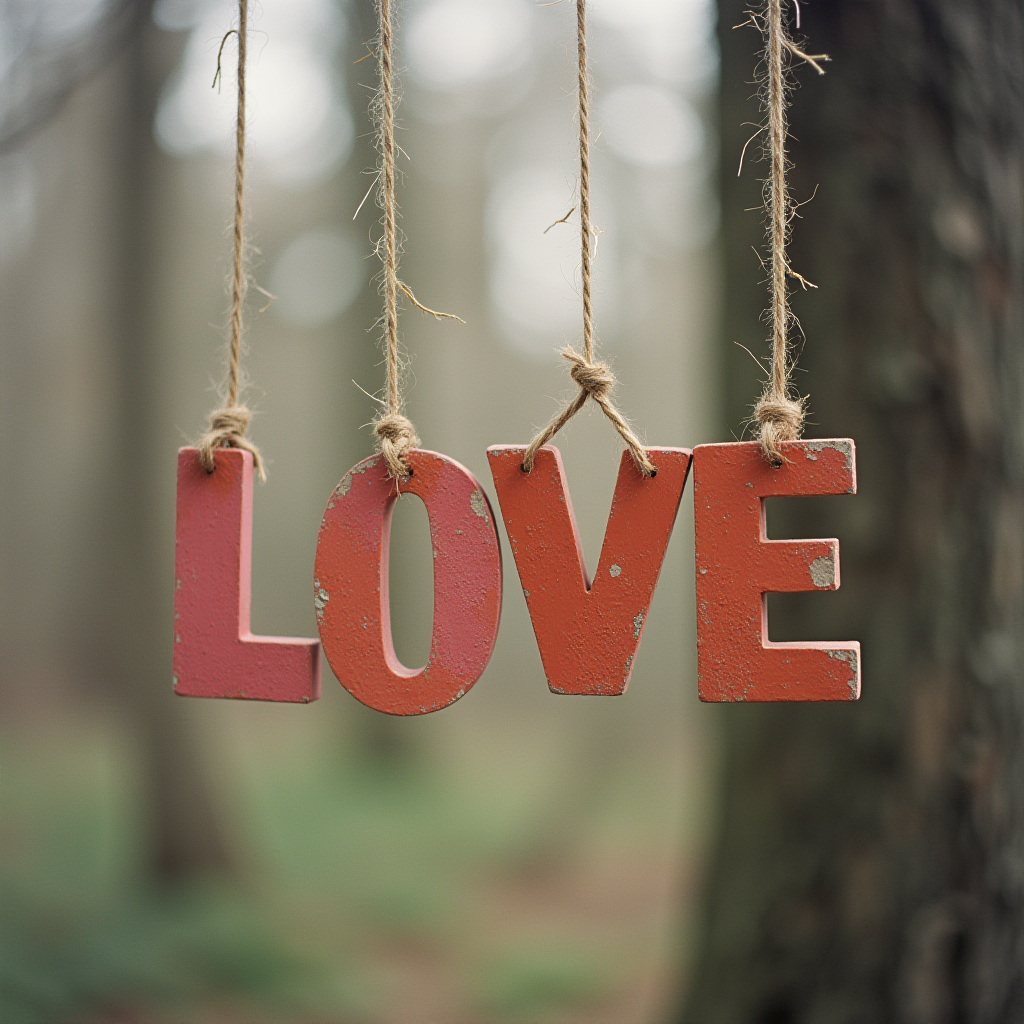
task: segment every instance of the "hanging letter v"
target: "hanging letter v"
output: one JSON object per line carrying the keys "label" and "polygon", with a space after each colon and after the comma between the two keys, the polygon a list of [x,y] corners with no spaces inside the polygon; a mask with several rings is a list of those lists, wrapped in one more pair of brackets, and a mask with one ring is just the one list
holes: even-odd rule
{"label": "hanging letter v", "polygon": [[318,640],[255,636],[250,631],[253,456],[247,451],[223,448],[216,451],[214,473],[204,471],[196,448],[184,448],[179,451],[177,484],[174,651],[173,664],[175,690],[178,695],[304,703],[320,697],[320,649]]}
{"label": "hanging letter v", "polygon": [[525,446],[494,446],[487,452],[508,536],[524,591],[550,690],[565,694],[620,695],[625,691],[689,471],[691,451],[677,448],[649,448],[647,453],[658,469],[655,477],[644,478],[624,451],[596,575],[590,583],[558,449],[549,445],[539,449],[532,472],[522,471]]}

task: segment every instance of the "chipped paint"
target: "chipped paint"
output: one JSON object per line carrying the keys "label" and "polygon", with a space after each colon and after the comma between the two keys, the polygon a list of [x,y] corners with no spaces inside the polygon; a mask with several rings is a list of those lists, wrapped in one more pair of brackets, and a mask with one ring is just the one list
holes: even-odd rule
{"label": "chipped paint", "polygon": [[627,658],[623,670],[623,678],[627,680],[631,673],[632,666],[634,659],[634,655],[630,654]]}
{"label": "chipped paint", "polygon": [[849,699],[857,700],[860,695],[859,651],[855,649],[828,650],[829,657],[837,660],[846,662],[850,668],[850,676],[848,681]]}
{"label": "chipped paint", "polygon": [[470,506],[476,515],[486,520],[488,519],[487,501],[481,491],[477,490],[472,492],[469,500]]}
{"label": "chipped paint", "polygon": [[[336,488],[334,493],[340,497],[345,497],[350,491],[353,480],[353,474],[363,475],[370,469],[376,467],[380,461],[379,457],[374,456],[367,459],[357,465],[344,475]],[[333,509],[333,504],[328,506]]]}
{"label": "chipped paint", "polygon": [[835,586],[835,561],[830,555],[823,555],[814,559],[809,566],[809,573],[814,586],[820,589],[827,589]]}
{"label": "chipped paint", "polygon": [[642,630],[645,619],[645,615],[644,611],[640,611],[633,619],[633,631],[634,639],[638,639]]}
{"label": "chipped paint", "polygon": [[853,449],[850,441],[846,439],[829,439],[825,440],[806,440],[801,442],[805,454],[805,458],[811,461],[817,461],[817,456],[813,453],[819,453],[826,449],[832,449],[843,455],[845,461],[845,465],[848,470],[853,468]]}
{"label": "chipped paint", "polygon": [[622,570],[620,566],[616,564],[612,564],[609,569],[609,573],[612,578],[617,578],[621,574]]}
{"label": "chipped paint", "polygon": [[330,600],[330,595],[327,590],[321,587],[317,587],[314,598],[314,605],[316,610],[316,614],[319,619],[323,618],[327,604]]}
{"label": "chipped paint", "polygon": [[838,660],[847,662],[853,671],[856,671],[858,666],[858,651],[849,649],[839,649],[835,650],[827,650],[828,657]]}

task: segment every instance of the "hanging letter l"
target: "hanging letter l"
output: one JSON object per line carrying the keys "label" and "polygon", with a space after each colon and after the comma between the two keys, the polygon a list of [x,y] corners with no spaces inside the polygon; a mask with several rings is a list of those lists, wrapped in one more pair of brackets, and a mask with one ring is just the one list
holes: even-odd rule
{"label": "hanging letter l", "polygon": [[216,451],[214,473],[204,471],[196,448],[182,448],[178,460],[175,565],[175,609],[173,666],[175,691],[178,695],[305,703],[320,697],[321,675],[319,641],[312,639],[254,636],[250,630],[253,457],[248,451],[222,448]]}

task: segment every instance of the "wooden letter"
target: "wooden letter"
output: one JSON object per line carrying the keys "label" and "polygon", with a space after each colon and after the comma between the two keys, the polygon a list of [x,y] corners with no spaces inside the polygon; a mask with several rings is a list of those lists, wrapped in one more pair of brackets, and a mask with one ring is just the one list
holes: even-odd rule
{"label": "wooden letter", "polygon": [[[414,448],[408,456],[411,475],[397,483],[389,477],[380,455],[365,459],[344,476],[328,502],[320,529],[315,567],[314,598],[322,643],[330,666],[339,680],[358,700],[372,708],[394,715],[424,714],[446,707],[464,695],[482,674],[491,655],[500,619],[502,576],[500,547],[489,502],[478,482],[466,468],[444,455]],[[388,586],[390,522],[399,490],[422,498],[427,510],[434,558],[434,618],[429,659],[422,669],[408,669],[397,659],[392,640]]]}
{"label": "wooden letter", "polygon": [[215,453],[216,469],[211,475],[204,471],[196,448],[183,448],[178,459],[175,568],[175,618],[173,668],[175,690],[179,695],[305,703],[320,696],[320,653],[318,640],[255,636],[250,631],[253,458],[248,451],[221,448]]}
{"label": "wooden letter", "polygon": [[803,701],[856,700],[860,694],[860,645],[856,642],[773,643],[768,640],[766,593],[836,590],[840,581],[838,540],[767,540],[764,499],[775,496],[811,496],[856,493],[855,448],[850,439],[788,441],[781,447],[788,461],[778,468],[770,467],[756,442],[701,445],[694,450],[698,683],[701,701]]}
{"label": "wooden letter", "polygon": [[690,466],[691,452],[676,448],[649,448],[648,454],[657,467],[656,477],[645,479],[636,468],[628,452],[623,453],[596,576],[590,583],[558,449],[547,445],[538,450],[532,473],[521,470],[525,446],[494,446],[487,452],[508,536],[521,579],[549,687],[554,693],[588,695],[621,695],[626,689]]}

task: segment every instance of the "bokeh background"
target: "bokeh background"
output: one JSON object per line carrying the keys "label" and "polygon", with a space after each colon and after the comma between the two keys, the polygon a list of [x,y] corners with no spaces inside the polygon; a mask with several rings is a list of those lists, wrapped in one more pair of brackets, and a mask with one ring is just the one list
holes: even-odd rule
{"label": "bokeh background", "polygon": [[[5,3],[0,27],[9,141],[0,162],[0,378],[3,397],[0,754],[0,1019],[8,1023],[69,1020],[648,1021],[672,1006],[683,978],[717,759],[712,722],[695,699],[691,512],[684,501],[627,697],[611,700],[557,698],[548,692],[510,552],[505,548],[505,612],[493,662],[471,693],[443,714],[397,721],[362,708],[327,674],[322,700],[308,708],[175,700],[170,685],[175,450],[201,433],[222,375],[232,182],[234,40],[225,46],[223,85],[211,89],[220,39],[238,16],[232,0],[162,0],[149,4]],[[526,441],[571,388],[557,349],[579,337],[578,221],[547,228],[576,205],[575,8],[516,0],[410,0],[401,11],[403,277],[425,303],[465,318],[465,326],[406,311],[401,328],[411,361],[409,411],[425,444],[468,465],[493,499],[485,447]],[[252,281],[246,322],[253,435],[270,466],[254,508],[253,630],[315,636],[310,584],[315,538],[325,500],[343,473],[372,449],[373,394],[384,380],[376,322],[378,209],[364,198],[375,164],[367,107],[376,84],[371,0],[262,0],[252,8],[248,174]],[[712,438],[717,385],[712,343],[717,291],[714,98],[718,54],[711,0],[602,0],[593,4],[589,37],[597,92],[595,123],[596,313],[600,346],[620,376],[620,404],[651,443],[689,446]],[[407,664],[421,664],[429,647],[432,583],[424,508],[412,497],[397,507],[391,569],[396,648]],[[596,564],[619,460],[618,436],[589,409],[559,437],[587,557]]]}
{"label": "bokeh background", "polygon": [[[831,55],[824,78],[794,66],[791,116],[792,266],[818,288],[794,290],[799,392],[810,396],[808,435],[857,440],[858,496],[768,502],[769,536],[841,538],[843,588],[836,594],[769,595],[771,640],[861,640],[864,692],[858,704],[702,706],[696,701],[691,490],[686,492],[627,695],[610,701],[550,695],[507,549],[503,619],[493,662],[470,693],[440,714],[400,721],[366,710],[328,676],[321,701],[304,707],[174,699],[170,679],[175,450],[201,433],[222,380],[232,199],[233,39],[220,88],[212,88],[218,47],[235,16],[233,0],[0,0],[0,1024],[1022,1024],[1024,1012],[1024,8],[1018,0],[783,0],[786,21],[808,53]],[[424,441],[474,470],[493,500],[485,447],[527,441],[572,389],[557,349],[580,338],[576,192],[575,6],[570,0],[403,0],[400,17],[402,276],[426,305],[462,316],[465,326],[406,310],[401,331],[410,360],[409,412]],[[618,402],[651,444],[688,446],[743,436],[766,353],[760,142],[754,138],[761,38],[743,0],[591,0],[597,333],[619,379]],[[248,397],[270,478],[255,494],[253,624],[258,633],[315,635],[310,576],[322,506],[346,469],[367,455],[383,372],[378,344],[377,209],[361,201],[373,184],[374,11],[370,0],[253,0],[250,42]],[[433,608],[426,513],[409,497],[395,510],[390,591],[397,652],[411,666],[426,659]],[[596,564],[619,459],[619,440],[598,412],[584,410],[559,437],[587,559]]]}

